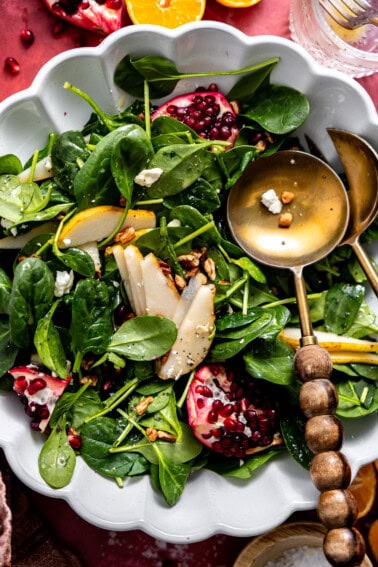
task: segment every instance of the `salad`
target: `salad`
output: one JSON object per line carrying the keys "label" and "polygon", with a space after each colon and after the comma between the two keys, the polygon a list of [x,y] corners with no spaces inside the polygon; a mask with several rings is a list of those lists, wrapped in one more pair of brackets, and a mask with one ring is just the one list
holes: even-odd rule
{"label": "salad", "polygon": [[[177,502],[191,473],[204,467],[228,476],[249,479],[256,469],[285,450],[306,468],[313,456],[304,443],[304,419],[296,403],[300,385],[293,371],[293,358],[299,335],[294,289],[289,273],[257,265],[231,240],[225,216],[228,191],[252,161],[287,148],[300,148],[294,131],[305,122],[310,107],[307,98],[297,90],[270,83],[270,75],[279,58],[229,73],[239,77],[229,93],[219,93],[215,77],[226,73],[181,74],[170,60],[154,56],[133,59],[129,54],[118,63],[113,81],[135,100],[116,115],[108,115],[85,93],[70,83],[63,86],[88,102],[94,112],[81,130],[51,133],[44,148],[37,149],[25,164],[12,154],[0,156],[0,189],[1,247],[0,282],[1,341],[0,372],[2,389],[14,390],[23,402],[32,427],[46,438],[39,457],[39,472],[46,483],[55,488],[65,487],[72,478],[77,458],[122,486],[127,477],[149,474],[153,486],[171,506]],[[370,339],[378,330],[374,315],[365,301],[365,277],[348,246],[339,248],[305,272],[313,326],[334,361],[333,379],[339,395],[338,416],[354,419],[377,411],[377,343]],[[177,82],[197,76],[197,91],[178,97],[173,95]],[[376,223],[365,234],[366,241],[377,239]],[[166,99],[159,107],[152,101]]]}

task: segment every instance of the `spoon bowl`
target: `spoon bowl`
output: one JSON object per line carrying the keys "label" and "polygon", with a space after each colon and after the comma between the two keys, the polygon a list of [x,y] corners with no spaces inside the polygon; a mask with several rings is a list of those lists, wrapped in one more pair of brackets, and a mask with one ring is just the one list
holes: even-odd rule
{"label": "spoon bowl", "polygon": [[375,219],[378,211],[378,154],[364,139],[357,135],[347,131],[332,128],[327,130],[337,151],[348,181],[349,188],[347,193],[350,205],[350,218],[344,238],[341,244],[347,244],[351,246],[375,293],[378,297],[378,274],[365,250],[361,245],[359,240],[361,235]]}

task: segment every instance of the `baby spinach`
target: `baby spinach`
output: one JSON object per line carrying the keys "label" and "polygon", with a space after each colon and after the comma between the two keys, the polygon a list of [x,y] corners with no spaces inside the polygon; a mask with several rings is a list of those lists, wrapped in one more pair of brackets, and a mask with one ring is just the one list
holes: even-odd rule
{"label": "baby spinach", "polygon": [[165,354],[172,346],[177,336],[177,326],[170,320],[163,317],[146,315],[135,317],[122,324],[112,337],[107,350],[133,360],[140,361],[153,360]]}
{"label": "baby spinach", "polygon": [[[177,70],[176,66],[172,61],[160,56],[147,56],[137,59],[127,54],[118,64],[114,73],[114,81],[121,88],[130,94],[139,98],[143,98],[144,86],[146,80],[149,84],[151,98],[160,98],[171,93],[179,80],[192,77],[205,77],[237,75],[258,72],[262,69],[266,69],[266,74],[269,74],[272,69],[279,60],[277,57],[237,70],[208,72],[198,72],[184,73]],[[261,82],[264,78],[265,72],[257,82]],[[245,82],[241,89],[245,90]]]}
{"label": "baby spinach", "polygon": [[[123,187],[124,177],[121,181],[121,175],[119,171],[119,163],[115,157],[113,157],[115,148],[121,139],[126,139],[131,136],[131,142],[126,142],[129,153],[132,147],[136,148],[136,152],[141,148],[143,153],[138,160],[138,165],[147,164],[148,156],[150,155],[148,145],[144,143],[146,140],[146,135],[143,129],[136,125],[131,124],[122,126],[104,136],[98,143],[75,177],[73,188],[78,205],[80,209],[90,208],[98,205],[107,204],[119,204],[119,194],[116,188],[115,180],[111,174],[112,168],[112,159],[114,162],[113,167],[117,172],[117,180]],[[128,164],[128,171],[133,171],[134,164]],[[127,178],[129,184],[129,175]]]}
{"label": "baby spinach", "polygon": [[59,301],[56,301],[47,314],[38,321],[34,338],[34,344],[38,354],[43,364],[60,378],[64,379],[68,376],[67,361],[66,356],[60,336],[58,331],[52,320],[55,311],[59,304]]}
{"label": "baby spinach", "polygon": [[4,270],[0,268],[0,314],[8,314],[9,310],[9,301],[11,293],[12,288],[12,284],[11,280],[7,274]]}
{"label": "baby spinach", "polygon": [[162,173],[158,180],[149,187],[146,192],[149,198],[162,198],[174,195],[186,189],[199,178],[207,165],[207,149],[212,143],[203,141],[201,144],[176,144],[164,147],[158,150],[149,163],[149,168],[158,168],[162,169]]}
{"label": "baby spinach", "polygon": [[20,160],[16,155],[12,154],[5,154],[0,156],[0,175],[7,174],[15,175],[19,174],[22,170],[22,164]]}
{"label": "baby spinach", "polygon": [[9,309],[11,340],[14,345],[20,348],[24,348],[28,347],[31,341],[32,334],[39,320],[48,312],[54,296],[54,287],[55,281],[52,273],[45,262],[36,257],[30,257],[23,260],[17,265],[14,274],[13,284],[9,302]]}
{"label": "baby spinach", "polygon": [[73,475],[76,463],[76,456],[68,441],[65,424],[65,417],[63,416],[53,429],[43,446],[39,456],[39,472],[44,481],[50,486],[54,488],[63,488],[69,484]]}
{"label": "baby spinach", "polygon": [[[7,372],[11,369],[15,361],[16,357],[18,353],[18,349],[10,343],[10,332],[9,323],[7,319],[0,317],[0,379]],[[3,381],[0,381],[1,386]]]}
{"label": "baby spinach", "polygon": [[136,474],[142,474],[148,471],[149,465],[143,455],[131,452],[111,452],[112,445],[115,440],[122,432],[124,425],[122,421],[107,417],[101,417],[83,425],[81,430],[83,442],[81,450],[81,455],[85,462],[92,468],[104,476],[114,478],[129,476],[133,476]]}
{"label": "baby spinach", "polygon": [[258,124],[262,129],[275,134],[287,134],[292,132],[301,126],[309,115],[309,103],[307,98],[301,93],[292,88],[279,85],[269,85],[254,95],[250,102],[248,110],[242,110],[244,116]]}
{"label": "baby spinach", "polygon": [[347,332],[353,323],[363,301],[365,291],[363,285],[340,284],[336,284],[327,292],[324,310],[324,320],[327,330],[338,334],[342,334]]}
{"label": "baby spinach", "polygon": [[293,351],[288,345],[279,339],[275,340],[257,340],[248,346],[243,354],[243,358],[246,370],[253,378],[266,380],[269,382],[285,386],[295,382],[295,376],[293,368]]}
{"label": "baby spinach", "polygon": [[85,279],[78,282],[73,295],[72,302],[72,317],[70,327],[70,331],[72,342],[72,348],[75,354],[75,359],[74,370],[77,371],[80,365],[81,360],[86,353],[93,353],[99,355],[103,355],[106,351],[113,333],[113,325],[110,307],[110,300],[107,286],[102,280]]}
{"label": "baby spinach", "polygon": [[90,154],[82,133],[78,131],[66,131],[55,138],[51,151],[51,157],[54,175],[54,180],[58,187],[71,195],[74,195],[74,180],[81,166],[88,158]]}

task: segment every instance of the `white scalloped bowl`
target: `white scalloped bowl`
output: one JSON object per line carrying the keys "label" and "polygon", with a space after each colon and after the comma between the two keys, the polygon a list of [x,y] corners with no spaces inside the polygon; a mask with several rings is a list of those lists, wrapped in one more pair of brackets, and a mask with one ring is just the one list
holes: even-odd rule
{"label": "white scalloped bowl", "polygon": [[[114,112],[125,104],[125,95],[112,82],[114,67],[127,52],[135,56],[160,54],[175,61],[180,70],[202,71],[236,69],[276,56],[281,58],[272,75],[272,81],[297,88],[308,95],[311,107],[310,116],[299,133],[302,138],[308,134],[332,163],[336,162],[336,154],[326,131],[327,127],[343,128],[361,135],[373,145],[377,144],[378,120],[373,103],[365,91],[353,79],[318,66],[299,46],[288,40],[271,36],[249,37],[229,26],[213,22],[200,22],[172,30],[151,26],[130,26],[112,34],[99,47],[74,49],[57,56],[44,66],[29,89],[14,95],[0,104],[0,154],[13,152],[25,160],[37,147],[43,147],[51,131],[62,131],[83,126],[90,114],[90,109],[84,102],[63,88],[64,81],[68,81],[89,93],[105,111]],[[255,474],[253,479],[246,481],[224,478],[206,470],[193,474],[178,504],[170,509],[152,489],[148,477],[128,480],[122,490],[114,482],[103,478],[92,471],[79,458],[71,485],[61,490],[52,490],[39,477],[37,460],[42,441],[40,436],[31,431],[22,406],[14,395],[1,393],[0,398],[0,443],[15,474],[30,488],[47,496],[65,499],[81,517],[99,527],[114,530],[140,529],[165,541],[179,543],[198,541],[217,533],[248,537],[260,534],[282,523],[294,511],[315,508],[318,496],[307,472],[286,455],[281,455]],[[378,457],[378,422],[376,415],[346,423],[344,449],[354,475],[360,466]],[[229,89],[234,79],[227,77],[217,81],[221,89]],[[182,92],[192,90],[193,81],[183,81],[177,88]]]}

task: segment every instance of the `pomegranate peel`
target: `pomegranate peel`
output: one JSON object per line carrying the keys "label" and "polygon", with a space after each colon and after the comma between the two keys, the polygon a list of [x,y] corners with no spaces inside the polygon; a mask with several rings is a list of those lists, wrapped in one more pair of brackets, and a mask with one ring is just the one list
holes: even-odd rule
{"label": "pomegranate peel", "polygon": [[102,2],[95,0],[43,0],[48,9],[56,16],[75,25],[97,33],[107,35],[121,28],[123,24],[123,4],[122,0],[109,0]]}
{"label": "pomegranate peel", "polygon": [[231,370],[222,365],[210,364],[201,367],[197,370],[189,388],[187,398],[188,421],[195,437],[207,447],[227,457],[244,458],[250,455],[264,450],[273,446],[283,445],[283,440],[279,431],[279,406],[271,393],[263,383],[258,383],[247,376],[239,377]]}
{"label": "pomegranate peel", "polygon": [[237,125],[237,115],[234,109],[236,105],[232,105],[222,93],[215,91],[202,91],[202,90],[175,97],[166,102],[151,114],[151,121],[160,116],[169,116],[185,124],[203,138],[216,141],[227,141],[232,147],[239,132]]}
{"label": "pomegranate peel", "polygon": [[44,432],[47,427],[56,403],[64,391],[70,381],[71,377],[69,375],[65,380],[53,376],[42,371],[36,366],[28,365],[13,368],[8,372],[13,376],[14,380],[13,388],[25,406],[25,411],[32,419],[31,425],[34,430]]}

